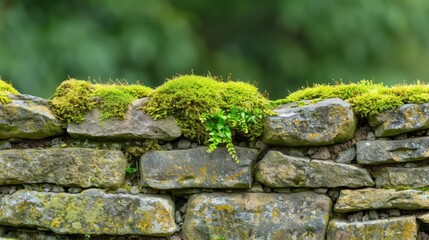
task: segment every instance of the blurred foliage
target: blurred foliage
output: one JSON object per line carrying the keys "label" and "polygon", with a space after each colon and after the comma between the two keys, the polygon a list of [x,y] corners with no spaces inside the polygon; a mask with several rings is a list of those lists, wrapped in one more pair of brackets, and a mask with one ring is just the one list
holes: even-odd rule
{"label": "blurred foliage", "polygon": [[125,1],[105,0],[61,0],[57,1],[41,0],[0,0],[0,75],[4,80],[12,82],[19,91],[45,97],[52,96],[59,83],[69,77],[102,81],[125,78],[131,83],[138,81],[153,88],[160,85],[168,78],[178,73],[214,74],[252,82],[258,82],[261,90],[268,90],[271,99],[281,98],[300,86],[318,82],[331,82],[332,80],[355,81],[362,79],[373,79],[389,84],[410,80],[429,80],[429,31],[427,27],[429,16],[429,1],[423,0],[357,0],[353,1],[333,0],[273,0],[268,3],[251,2],[244,0],[229,1],[225,0],[210,1],[188,0],[184,1],[164,0],[129,0]]}

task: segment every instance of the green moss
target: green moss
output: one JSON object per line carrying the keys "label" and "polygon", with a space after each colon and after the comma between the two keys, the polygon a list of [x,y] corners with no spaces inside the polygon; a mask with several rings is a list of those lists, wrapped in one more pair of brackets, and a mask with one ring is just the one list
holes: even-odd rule
{"label": "green moss", "polygon": [[337,83],[332,85],[322,84],[317,84],[312,87],[307,87],[290,94],[286,98],[274,101],[274,105],[278,105],[305,100],[321,100],[329,98],[339,98],[348,101],[356,114],[365,117],[374,115],[386,110],[396,109],[406,103],[414,103],[419,104],[429,102],[429,85],[423,84],[419,82],[409,85],[396,85],[392,87],[388,87],[381,84],[376,84],[366,80],[363,80],[357,83],[346,84],[342,83]]}
{"label": "green moss", "polygon": [[[165,118],[170,115],[174,116],[185,137],[202,142],[209,140],[209,135],[204,122],[210,115],[214,115],[221,111],[228,113],[234,108],[238,110],[250,111],[254,109],[260,109],[263,113],[268,112],[268,100],[260,93],[256,87],[250,84],[241,82],[223,82],[218,80],[211,76],[183,75],[168,81],[161,86],[154,90],[149,101],[143,108],[145,112],[155,119]],[[240,134],[246,137],[253,137],[260,136],[262,132],[262,119],[249,125],[247,133],[238,129],[234,129],[233,134]]]}
{"label": "green moss", "polygon": [[101,121],[112,117],[116,117],[120,119],[124,119],[129,106],[134,100],[148,96],[152,90],[151,88],[140,85],[110,84],[92,84],[88,81],[71,79],[64,82],[58,87],[53,99],[52,100],[52,109],[58,116],[61,121],[65,124],[73,122],[76,123],[80,123],[85,119],[84,117],[86,113],[95,108],[101,109]]}
{"label": "green moss", "polygon": [[0,80],[0,104],[5,105],[3,104],[7,104],[11,102],[11,100],[8,96],[8,94],[19,94],[19,92],[15,89],[14,89],[12,85],[2,80]]}

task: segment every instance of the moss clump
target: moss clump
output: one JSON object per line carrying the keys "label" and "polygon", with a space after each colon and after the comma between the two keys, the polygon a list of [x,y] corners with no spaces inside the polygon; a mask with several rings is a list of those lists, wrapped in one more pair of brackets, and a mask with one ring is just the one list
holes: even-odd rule
{"label": "moss clump", "polygon": [[101,112],[101,121],[112,117],[116,117],[120,119],[124,119],[128,107],[134,100],[148,96],[152,90],[151,88],[140,85],[112,84],[92,84],[88,81],[71,79],[66,81],[65,81],[58,87],[53,99],[52,100],[52,110],[57,114],[59,118],[64,124],[68,124],[72,122],[76,123],[80,123],[85,119],[84,117],[86,113],[95,108],[99,108]]}
{"label": "moss clump", "polygon": [[11,102],[11,100],[8,96],[8,94],[19,94],[19,92],[15,89],[14,89],[12,85],[2,80],[0,80],[0,104],[7,104]]}
{"label": "moss clump", "polygon": [[[269,112],[268,107],[268,100],[260,93],[256,87],[248,83],[227,81],[223,82],[211,76],[182,75],[168,81],[158,88],[151,94],[151,98],[144,107],[143,110],[155,119],[165,118],[170,115],[174,116],[185,137],[202,142],[209,141],[209,135],[205,121],[212,116],[222,111],[228,114],[232,109],[236,109],[240,111],[251,111],[258,108],[262,113]],[[255,119],[255,122],[249,123],[247,131],[241,131],[242,128],[233,128],[232,136],[235,134],[250,138],[256,137],[262,135],[262,119]]]}
{"label": "moss clump", "polygon": [[396,109],[403,105],[403,104],[412,103],[420,104],[425,102],[429,102],[429,85],[418,82],[410,85],[396,85],[392,87],[387,87],[382,84],[376,84],[370,81],[363,80],[357,83],[346,84],[342,83],[337,83],[333,85],[321,84],[316,84],[312,87],[307,87],[290,94],[286,98],[274,101],[274,105],[278,105],[305,100],[321,100],[329,98],[339,98],[348,101],[357,115],[364,117],[372,116],[386,110]]}

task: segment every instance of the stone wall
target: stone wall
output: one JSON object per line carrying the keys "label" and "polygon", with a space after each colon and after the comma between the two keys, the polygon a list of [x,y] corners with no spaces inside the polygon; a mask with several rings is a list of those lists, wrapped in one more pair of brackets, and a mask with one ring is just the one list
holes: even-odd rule
{"label": "stone wall", "polygon": [[[209,154],[206,147],[181,137],[181,130],[172,118],[155,121],[138,109],[145,100],[138,100],[131,105],[125,120],[108,119],[100,122],[97,109],[88,113],[83,124],[69,124],[65,130],[50,110],[46,100],[26,95],[12,95],[12,102],[0,106],[0,140],[0,181],[0,238],[37,239],[224,239],[429,239],[429,163],[428,138],[429,117],[426,105],[407,104],[394,111],[387,111],[367,119],[358,119],[349,104],[339,99],[330,99],[302,106],[284,105],[275,109],[277,115],[265,118],[263,139],[252,142],[235,142],[239,162],[234,161],[225,148],[219,148]],[[153,139],[159,142],[158,150],[144,152],[132,151],[141,149]]]}

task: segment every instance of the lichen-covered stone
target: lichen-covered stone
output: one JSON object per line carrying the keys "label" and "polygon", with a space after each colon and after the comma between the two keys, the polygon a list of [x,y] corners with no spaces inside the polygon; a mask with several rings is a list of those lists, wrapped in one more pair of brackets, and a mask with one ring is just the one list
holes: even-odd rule
{"label": "lichen-covered stone", "polygon": [[397,163],[415,161],[423,160],[429,158],[429,137],[420,137],[418,138],[414,138],[399,140],[385,140],[365,141],[361,141],[356,144],[357,148],[357,154],[356,159],[359,164],[368,165],[373,165],[387,163]]}
{"label": "lichen-covered stone", "polygon": [[0,151],[0,184],[46,183],[52,183],[65,186],[96,187],[115,188],[123,184],[125,176],[125,169],[127,161],[124,155],[121,151],[111,150],[103,150],[79,148],[52,148],[50,149],[18,149],[4,150]]}
{"label": "lichen-covered stone", "polygon": [[367,170],[359,167],[347,164],[341,164],[330,161],[315,160],[311,160],[304,158],[289,156],[283,154],[277,151],[269,151],[257,165],[255,175],[257,181],[262,183],[267,186],[272,187],[308,187],[312,188],[325,187],[338,187],[342,186],[355,188],[374,185],[372,178]]}
{"label": "lichen-covered stone", "polygon": [[40,139],[52,136],[62,135],[65,132],[61,125],[49,108],[49,102],[44,99],[28,95],[17,95],[9,94],[9,96],[12,101],[7,104],[0,104],[0,139],[18,138],[31,139]]}
{"label": "lichen-covered stone", "polygon": [[21,190],[11,195],[8,195],[0,199],[0,224],[3,225],[27,227],[35,227],[46,228],[60,234],[117,235],[135,234],[159,236],[166,236],[171,235],[175,232],[177,228],[174,221],[174,204],[170,197],[149,195],[141,195],[107,194],[100,190],[94,189],[90,189],[79,194],[57,193],[49,193]]}
{"label": "lichen-covered stone", "polygon": [[71,123],[68,126],[67,131],[70,135],[78,137],[112,139],[148,139],[173,140],[181,135],[181,128],[176,123],[173,117],[169,117],[164,119],[155,120],[141,110],[143,106],[148,100],[148,98],[142,98],[134,101],[130,106],[127,112],[124,120],[113,117],[102,121],[100,119],[100,111],[96,108],[85,115],[85,119],[81,124]]}
{"label": "lichen-covered stone", "polygon": [[387,209],[394,208],[408,210],[427,209],[429,205],[429,192],[416,190],[403,190],[385,189],[365,188],[367,189],[351,190],[342,190],[338,199],[335,205],[335,211],[340,213],[373,209]]}
{"label": "lichen-covered stone", "polygon": [[233,160],[225,148],[219,148],[210,153],[207,152],[208,147],[198,147],[192,149],[184,150],[162,151],[150,151],[143,155],[140,162],[141,185],[159,189],[198,188],[250,188],[252,181],[252,167],[258,151],[254,149],[235,147],[239,161],[238,163]]}
{"label": "lichen-covered stone", "polygon": [[376,181],[376,186],[382,188],[408,187],[414,188],[425,187],[429,187],[429,167],[428,166],[424,167],[409,168],[391,167],[387,167],[381,170],[378,174]]}
{"label": "lichen-covered stone", "polygon": [[352,138],[356,128],[357,121],[350,104],[340,99],[327,99],[316,103],[303,106],[297,106],[296,103],[284,105],[273,110],[279,115],[267,117],[264,124],[264,128],[263,141],[268,144],[286,146],[312,146],[327,145],[348,140]]}
{"label": "lichen-covered stone", "polygon": [[398,135],[402,133],[424,129],[429,129],[429,103],[425,103],[423,104],[406,104],[397,109],[393,110],[388,110],[376,115],[369,117],[369,122],[370,126],[374,128],[374,132],[377,137],[393,136]]}
{"label": "lichen-covered stone", "polygon": [[374,239],[381,240],[381,239],[404,240],[416,239],[418,232],[418,225],[415,216],[403,216],[405,217],[388,218],[390,219],[373,220],[361,222],[350,222],[346,220],[335,219],[329,222],[326,240],[337,240]]}
{"label": "lichen-covered stone", "polygon": [[215,236],[222,237],[225,239],[270,239],[274,240],[287,239],[324,239],[325,233],[329,218],[330,209],[332,204],[330,198],[324,195],[311,192],[301,192],[291,194],[263,193],[228,194],[224,193],[200,194],[191,196],[188,202],[187,212],[184,224],[182,228],[184,239],[191,240],[208,239]]}

